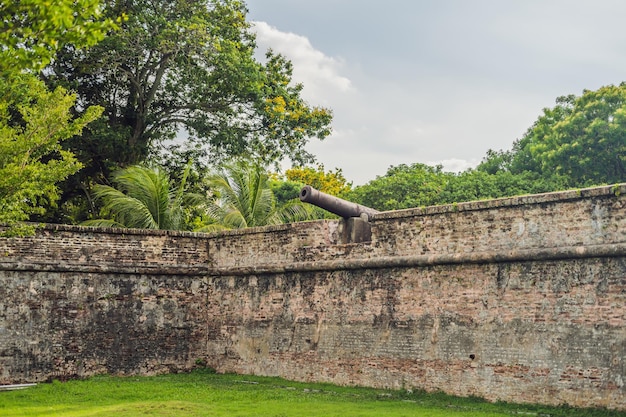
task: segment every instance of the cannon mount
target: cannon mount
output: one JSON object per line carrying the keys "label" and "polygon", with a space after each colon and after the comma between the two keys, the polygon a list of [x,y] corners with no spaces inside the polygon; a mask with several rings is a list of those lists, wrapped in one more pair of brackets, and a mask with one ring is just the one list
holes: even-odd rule
{"label": "cannon mount", "polygon": [[371,226],[369,221],[375,214],[379,213],[377,210],[324,193],[306,184],[301,190],[299,197],[301,201],[314,205],[334,214],[342,217],[340,231],[342,243],[362,243],[371,241]]}

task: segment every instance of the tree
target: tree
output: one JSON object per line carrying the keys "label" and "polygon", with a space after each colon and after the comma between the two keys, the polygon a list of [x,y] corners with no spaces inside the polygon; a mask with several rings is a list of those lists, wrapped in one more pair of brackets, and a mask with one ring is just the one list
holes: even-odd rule
{"label": "tree", "polygon": [[511,170],[510,169],[513,152],[500,150],[501,151],[496,151],[489,149],[486,155],[481,162],[476,168],[477,171],[483,172],[488,174],[493,175],[499,172]]}
{"label": "tree", "polygon": [[442,192],[439,196],[435,204],[445,204],[498,198],[540,192],[545,191],[539,187],[543,185],[537,182],[535,176],[527,172],[519,174],[514,174],[508,171],[502,170],[496,172],[492,174],[478,169],[470,169],[460,173],[449,175],[448,180]]}
{"label": "tree", "polygon": [[381,211],[426,206],[441,203],[440,196],[444,189],[448,180],[453,174],[443,172],[441,166],[429,166],[424,164],[417,163],[410,165],[403,164],[390,167],[384,176],[379,176],[365,185],[357,187],[347,194],[347,199]]}
{"label": "tree", "polygon": [[616,86],[605,86],[596,91],[585,90],[582,96],[569,95],[557,98],[555,107],[544,109],[542,114],[521,139],[515,142],[511,151],[505,152],[490,152],[477,169],[488,173],[509,172],[514,175],[523,175],[528,179],[532,178],[532,189],[528,192],[541,192],[576,187],[622,182],[626,179],[626,82]]}
{"label": "tree", "polygon": [[208,187],[214,194],[214,199],[208,210],[210,223],[201,229],[201,231],[210,231],[272,225],[310,219],[310,213],[308,207],[296,199],[278,206],[269,185],[267,172],[259,165],[241,161],[225,164],[225,166],[208,178]]}
{"label": "tree", "polygon": [[[77,171],[81,166],[72,153],[61,149],[61,142],[69,137],[78,134],[86,124],[98,117],[101,110],[93,107],[87,110],[84,115],[73,120],[70,110],[74,103],[75,97],[59,87],[53,92],[48,92],[40,82],[29,75],[25,75],[23,88],[28,87],[30,103],[18,106],[19,114],[22,123],[15,125],[11,122],[17,117],[11,115],[5,101],[0,103],[0,223],[15,225],[11,233],[32,233],[32,226],[17,227],[16,222],[27,221],[32,214],[43,214],[43,205],[53,203],[59,198],[57,183]],[[0,96],[11,93],[1,91]]]}
{"label": "tree", "polygon": [[317,168],[307,167],[295,167],[287,170],[285,173],[287,180],[300,183],[304,185],[310,185],[322,192],[336,196],[341,196],[351,190],[351,183],[348,183],[343,174],[341,169],[337,168],[333,171],[325,171],[323,164],[318,164]]}
{"label": "tree", "polygon": [[569,186],[573,187],[622,182],[626,179],[626,82],[616,86],[606,86],[594,91],[585,90],[580,97],[570,96],[557,98],[557,106],[552,109],[545,109],[543,114],[528,132],[526,136],[527,143],[525,147],[540,165],[542,173],[555,172],[567,178]]}
{"label": "tree", "polygon": [[95,1],[75,1],[63,0],[55,2],[26,0],[17,2],[0,2],[0,13],[2,20],[0,33],[0,223],[9,224],[9,229],[5,234],[24,234],[33,232],[33,227],[19,223],[44,212],[43,205],[53,205],[59,196],[57,183],[78,170],[81,166],[72,153],[61,149],[61,143],[71,137],[80,134],[84,127],[99,116],[102,109],[95,107],[88,108],[78,117],[74,117],[73,107],[76,97],[60,87],[48,92],[43,83],[34,75],[48,63],[55,51],[65,43],[71,42],[77,47],[89,46],[103,37],[104,31],[115,26],[112,21],[99,19],[99,3]]}
{"label": "tree", "polygon": [[288,180],[286,180],[278,175],[274,174],[270,176],[269,182],[269,186],[276,200],[276,205],[281,205],[298,198],[303,185],[302,183]]}
{"label": "tree", "polygon": [[162,151],[164,141],[180,136],[188,136],[181,146],[179,138],[174,149],[183,152],[193,149],[195,159],[210,157],[213,163],[235,156],[251,157],[269,163],[288,157],[296,161],[307,161],[313,158],[303,147],[312,136],[322,139],[330,133],[331,112],[327,109],[309,106],[300,96],[302,86],[291,83],[292,67],[288,60],[269,51],[265,65],[254,59],[256,44],[245,19],[247,11],[239,0],[179,0],[166,2],[159,0],[107,0],[106,4],[109,17],[125,13],[128,17],[121,29],[87,52],[66,48],[57,56],[50,82],[67,83],[77,90],[82,103],[102,105],[105,109],[105,118],[79,138],[71,143],[71,147],[88,166],[84,176],[107,176],[110,169],[143,161],[148,155]]}
{"label": "tree", "polygon": [[179,230],[185,229],[188,222],[186,216],[186,208],[200,204],[203,200],[200,195],[185,193],[186,173],[179,187],[173,187],[167,174],[161,169],[142,166],[131,166],[116,172],[113,176],[113,182],[116,188],[106,185],[95,185],[93,192],[95,198],[103,203],[101,211],[102,218],[82,222],[87,226],[156,229]]}
{"label": "tree", "polygon": [[[420,164],[414,164],[410,166],[402,165],[390,168],[385,176],[379,177],[365,185],[357,187],[349,194],[349,199],[361,204],[381,210],[393,210],[425,206],[445,204],[496,198],[525,194],[537,191],[535,187],[540,187],[545,184],[535,182],[535,177],[532,173],[526,172],[519,174],[514,174],[506,170],[498,169],[491,173],[478,169],[470,169],[460,173],[444,172],[441,166],[431,166]],[[487,166],[492,167],[497,166],[497,161]]]}

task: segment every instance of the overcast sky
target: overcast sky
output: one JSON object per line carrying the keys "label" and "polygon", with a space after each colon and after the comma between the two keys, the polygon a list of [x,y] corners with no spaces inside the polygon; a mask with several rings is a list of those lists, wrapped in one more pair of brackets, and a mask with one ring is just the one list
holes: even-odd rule
{"label": "overcast sky", "polygon": [[510,149],[514,141],[522,136],[546,107],[554,106],[556,97],[626,81],[626,1],[620,0],[322,0],[248,0],[248,20],[253,22],[260,51],[270,48],[288,57],[294,65],[294,79],[304,84],[303,96],[310,104],[328,107],[334,112],[333,134],[322,142],[314,139],[308,147],[328,169],[341,168],[346,178],[357,186],[386,173],[388,166],[413,163],[442,164],[448,170],[461,170],[478,164],[489,149]]}

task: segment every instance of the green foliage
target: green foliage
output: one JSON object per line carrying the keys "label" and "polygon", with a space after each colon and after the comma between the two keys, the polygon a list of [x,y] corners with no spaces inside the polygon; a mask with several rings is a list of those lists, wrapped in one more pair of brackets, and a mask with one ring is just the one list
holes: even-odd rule
{"label": "green foliage", "polygon": [[48,91],[43,84],[32,75],[24,74],[16,74],[9,83],[0,85],[0,223],[6,223],[15,227],[9,232],[22,234],[31,232],[32,228],[17,225],[17,222],[28,220],[31,215],[43,213],[42,205],[54,203],[59,198],[57,183],[77,171],[81,166],[72,153],[61,148],[62,141],[81,132],[85,125],[98,117],[102,109],[91,107],[80,117],[73,118],[71,110],[76,98],[60,87],[52,91]]}
{"label": "green foliage", "polygon": [[558,98],[556,107],[552,109],[545,109],[544,113],[526,135],[527,142],[526,147],[532,156],[538,163],[543,174],[554,172],[565,177],[569,186],[574,187],[622,182],[626,180],[626,82],[616,86],[607,86],[594,91],[585,90],[581,97],[568,96]]}
{"label": "green foliage", "polygon": [[[383,211],[437,205],[496,198],[563,189],[561,184],[554,179],[544,179],[532,172],[523,172],[515,175],[509,171],[496,169],[491,173],[481,166],[476,169],[471,169],[461,173],[444,172],[440,166],[433,167],[421,164],[401,165],[389,169],[386,175],[378,177],[374,180],[349,192],[347,198],[352,201]],[[497,161],[489,167],[497,166]]]}
{"label": "green foliage", "polygon": [[[249,126],[247,134],[250,138],[252,154],[265,163],[272,163],[288,157],[293,161],[302,164],[312,162],[315,158],[304,149],[304,145],[308,142],[308,138],[316,138],[322,140],[331,133],[330,124],[333,116],[329,109],[309,106],[300,96],[303,86],[300,84],[292,85],[292,64],[285,57],[275,54],[271,50],[266,53],[267,63],[262,67],[263,75],[263,83],[255,93],[256,99],[254,105],[258,113],[258,119]],[[250,137],[250,131],[255,133]]]}
{"label": "green foliage", "polygon": [[552,191],[562,189],[616,183],[626,181],[626,82],[616,86],[607,86],[594,91],[585,90],[580,97],[570,95],[557,98],[555,107],[543,109],[543,113],[521,139],[515,142],[511,151],[505,152],[489,151],[486,157],[477,169],[491,174],[498,172],[507,172],[533,179],[534,184],[531,191]]}
{"label": "green foliage", "polygon": [[511,164],[512,152],[498,151],[494,151],[489,149],[486,155],[476,169],[479,171],[487,173],[492,175],[502,171],[508,170]]}
{"label": "green foliage", "polygon": [[286,203],[291,200],[299,198],[299,194],[303,186],[302,182],[296,182],[288,180],[274,179],[270,178],[269,183],[270,188],[272,191],[276,200],[276,204],[279,205]]}
{"label": "green foliage", "polygon": [[479,169],[471,169],[464,172],[456,174],[449,174],[449,179],[436,204],[444,204],[449,203],[499,198],[519,195],[539,193],[562,189],[557,182],[545,180],[531,172],[523,172],[518,174],[514,174],[508,171],[499,171],[493,174],[489,174]]}
{"label": "green foliage", "polygon": [[[286,157],[299,161],[307,161],[313,158],[303,147],[313,137],[322,139],[330,133],[331,114],[329,110],[310,106],[300,98],[302,86],[292,84],[292,65],[284,57],[268,52],[266,65],[255,60],[255,39],[249,28],[244,3],[234,0],[210,0],[192,1],[130,0],[122,2],[106,0],[108,16],[128,15],[120,31],[111,34],[95,47],[85,52],[66,47],[59,54],[52,67],[54,74],[47,78],[52,83],[60,83],[76,89],[82,102],[104,106],[106,118],[68,145],[88,167],[83,172],[83,180],[100,176],[107,177],[116,166],[125,166],[143,161],[150,155],[166,159],[170,152],[186,154],[181,160],[211,161],[214,165],[235,156],[248,157],[269,164]],[[182,137],[167,151],[164,142],[182,134],[188,135],[181,145]]]}
{"label": "green foliage", "polygon": [[9,71],[13,72],[17,69],[28,68],[34,71],[39,71],[48,64],[58,49],[65,45],[71,45],[75,48],[83,48],[94,44],[103,39],[106,32],[117,27],[113,19],[104,19],[102,15],[102,6],[100,0],[57,0],[53,1],[35,0],[20,0],[18,1],[0,1],[0,15],[2,19],[0,30],[0,72]]}
{"label": "green foliage", "polygon": [[310,215],[309,209],[297,199],[288,201],[280,205],[276,205],[276,200],[270,187],[268,174],[264,168],[257,164],[253,164],[241,161],[223,165],[223,168],[212,174],[208,179],[207,184],[214,198],[208,209],[207,224],[198,231],[214,231],[218,230],[273,225],[309,219]]}
{"label": "green foliage", "polygon": [[434,167],[417,163],[410,165],[391,166],[384,176],[378,176],[367,184],[356,188],[347,194],[347,199],[381,211],[409,208],[437,204],[441,202],[440,196],[452,174],[444,173],[441,166]]}
{"label": "green foliage", "polygon": [[76,96],[59,87],[49,91],[34,74],[41,70],[61,47],[70,44],[76,49],[94,44],[104,36],[105,31],[116,28],[112,20],[100,18],[101,9],[99,1],[89,0],[61,0],[57,1],[23,0],[19,1],[0,1],[0,15],[2,19],[0,30],[0,222],[11,226],[6,234],[25,234],[33,231],[33,227],[17,223],[45,213],[44,206],[54,206],[59,197],[58,183],[82,167],[73,154],[62,148],[62,142],[81,133],[86,125],[99,117],[103,110],[98,107],[88,107],[78,118],[74,108]]}
{"label": "green foliage", "polygon": [[173,187],[167,174],[162,169],[139,166],[132,166],[115,172],[112,179],[117,188],[106,185],[94,185],[93,193],[96,200],[102,201],[103,205],[100,213],[103,218],[85,221],[81,224],[88,226],[178,230],[186,229],[187,222],[186,209],[201,204],[203,200],[201,196],[184,192],[187,174],[184,175],[179,187]]}
{"label": "green foliage", "polygon": [[351,183],[348,183],[341,169],[337,168],[333,171],[326,171],[323,164],[319,164],[316,168],[310,167],[296,167],[289,169],[284,173],[287,180],[305,185],[309,185],[318,190],[331,195],[338,196],[344,195],[351,190]]}

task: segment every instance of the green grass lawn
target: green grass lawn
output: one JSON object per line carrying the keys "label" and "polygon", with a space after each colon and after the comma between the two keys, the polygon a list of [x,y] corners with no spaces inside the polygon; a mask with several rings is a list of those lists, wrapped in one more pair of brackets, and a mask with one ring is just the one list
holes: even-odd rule
{"label": "green grass lawn", "polygon": [[431,417],[452,416],[626,416],[626,414],[604,410],[585,410],[499,403],[493,404],[474,398],[457,398],[441,394],[340,387],[327,384],[304,384],[273,378],[233,375],[219,375],[206,371],[197,371],[190,374],[163,375],[154,377],[117,377],[101,376],[81,381],[55,382],[17,391],[0,392],[0,416],[69,416],[73,417],[94,416],[262,416],[427,416]]}

